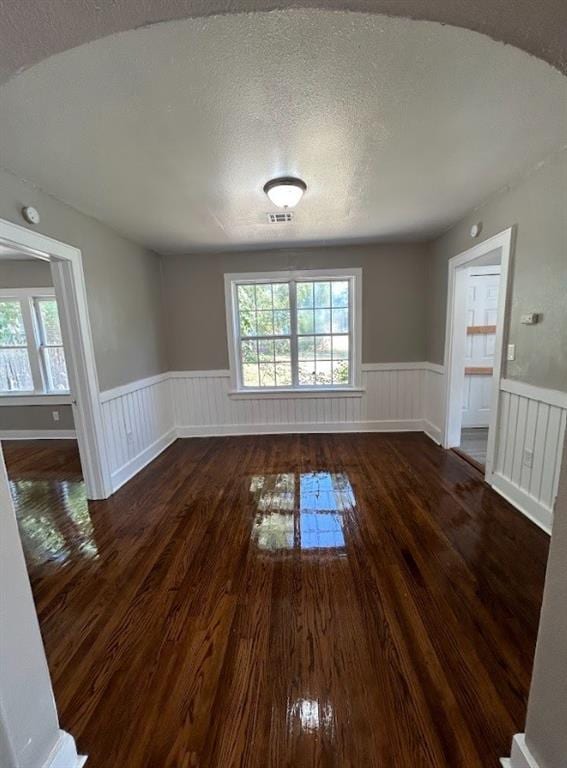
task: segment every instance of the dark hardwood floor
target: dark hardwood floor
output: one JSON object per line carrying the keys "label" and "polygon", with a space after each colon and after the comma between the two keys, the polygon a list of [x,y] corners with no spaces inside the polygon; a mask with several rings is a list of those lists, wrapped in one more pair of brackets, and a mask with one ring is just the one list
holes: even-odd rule
{"label": "dark hardwood floor", "polygon": [[109,501],[86,503],[73,443],[3,443],[62,725],[74,735],[93,768],[315,768],[496,768],[509,750],[512,735],[523,728],[548,547],[548,537],[486,486],[472,466],[418,434],[344,434],[179,440]]}

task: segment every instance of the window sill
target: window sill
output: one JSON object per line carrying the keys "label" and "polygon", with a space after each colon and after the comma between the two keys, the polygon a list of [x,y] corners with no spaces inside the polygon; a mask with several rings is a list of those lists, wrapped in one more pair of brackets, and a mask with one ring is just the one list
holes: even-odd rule
{"label": "window sill", "polygon": [[0,406],[16,406],[59,405],[71,405],[73,400],[71,394],[60,393],[40,394],[25,393],[17,394],[0,393]]}
{"label": "window sill", "polygon": [[361,398],[365,393],[366,389],[358,387],[351,387],[347,388],[309,389],[300,390],[298,389],[260,390],[231,390],[228,394],[231,399],[237,400],[260,399],[305,399],[346,398]]}

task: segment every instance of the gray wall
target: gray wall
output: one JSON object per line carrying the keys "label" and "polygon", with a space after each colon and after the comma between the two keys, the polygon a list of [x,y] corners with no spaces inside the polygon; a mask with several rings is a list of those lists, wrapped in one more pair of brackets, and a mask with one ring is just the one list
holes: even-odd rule
{"label": "gray wall", "polygon": [[227,369],[229,365],[228,356],[224,291],[224,273],[236,272],[282,270],[293,267],[301,269],[318,268],[363,267],[363,343],[362,358],[365,363],[417,361],[425,360],[426,346],[425,312],[426,304],[427,249],[422,244],[398,244],[266,251],[223,254],[208,254],[163,258],[164,295],[168,332],[170,369],[175,370],[204,370]]}
{"label": "gray wall", "polygon": [[5,172],[0,172],[0,217],[24,226],[20,211],[24,204],[34,205],[41,213],[41,224],[36,229],[50,236],[80,248],[82,252],[91,325],[100,386],[102,390],[108,389],[167,370],[161,299],[160,258],[155,254],[128,241],[97,221],[60,202]]}
{"label": "gray wall", "polygon": [[[567,151],[563,151],[509,190],[504,191],[466,217],[431,245],[430,273],[428,307],[428,361],[443,364],[445,335],[448,259],[474,245],[469,235],[470,226],[477,221],[483,221],[482,240],[513,225],[517,225],[517,237],[512,269],[511,316],[507,326],[508,341],[516,344],[516,360],[507,364],[505,376],[539,386],[567,391]],[[520,325],[520,315],[529,311],[543,312],[543,322],[534,326]]]}
{"label": "gray wall", "polygon": [[0,260],[0,288],[48,287],[53,285],[50,263],[36,259],[30,260]]}
{"label": "gray wall", "polygon": [[541,768],[559,768],[564,765],[567,754],[567,542],[567,439],[563,451],[562,470],[554,517],[554,524],[548,563],[540,626],[529,699],[526,732],[526,743]]}
{"label": "gray wall", "polygon": [[[75,425],[71,405],[21,406],[0,406],[0,430],[73,430]],[[59,421],[53,421],[52,411],[58,411],[60,415]]]}

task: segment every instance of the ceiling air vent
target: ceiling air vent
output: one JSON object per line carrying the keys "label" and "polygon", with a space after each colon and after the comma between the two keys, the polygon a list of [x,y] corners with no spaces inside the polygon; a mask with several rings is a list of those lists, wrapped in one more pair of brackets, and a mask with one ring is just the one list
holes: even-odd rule
{"label": "ceiling air vent", "polygon": [[267,213],[268,221],[270,224],[274,224],[287,223],[293,220],[293,212],[281,212],[276,213]]}

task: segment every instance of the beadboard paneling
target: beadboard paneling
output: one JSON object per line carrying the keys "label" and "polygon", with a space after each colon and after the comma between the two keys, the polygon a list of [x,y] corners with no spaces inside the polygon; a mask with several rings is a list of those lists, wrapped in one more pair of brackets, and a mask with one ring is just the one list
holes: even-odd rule
{"label": "beadboard paneling", "polygon": [[[363,365],[362,392],[357,396],[336,396],[326,393],[303,397],[288,393],[281,397],[232,397],[229,371],[172,372],[133,383],[101,394],[114,491],[154,458],[177,437],[295,432],[369,431],[425,431],[435,442],[440,442],[443,420],[444,368],[428,363]],[[553,505],[557,489],[563,435],[566,427],[567,394],[503,380],[501,384],[496,463],[492,481],[498,491],[546,530],[550,530]],[[533,451],[533,462],[530,468],[524,460],[526,448]]]}
{"label": "beadboard paneling", "polygon": [[111,467],[112,486],[114,492],[161,452],[176,437],[169,374],[164,374],[101,393],[101,398],[107,446]]}
{"label": "beadboard paneling", "polygon": [[263,433],[293,431],[373,430],[421,430],[423,407],[423,371],[420,363],[409,366],[365,366],[362,373],[362,387],[364,391],[359,397],[343,397],[325,393],[308,398],[296,397],[291,392],[280,398],[258,396],[243,399],[230,396],[231,380],[228,372],[218,371],[208,373],[178,372],[172,374],[173,397],[178,434],[182,436],[217,434]]}
{"label": "beadboard paneling", "polygon": [[[553,391],[503,380],[501,384],[497,450],[494,478],[494,487],[509,498],[545,530],[551,530],[552,512],[558,484],[563,442],[567,417],[567,395]],[[526,455],[526,451],[533,451],[531,466]]]}
{"label": "beadboard paneling", "polygon": [[445,382],[443,366],[437,365],[430,363],[425,363],[423,374],[423,429],[429,437],[440,445],[442,439],[444,382]]}

